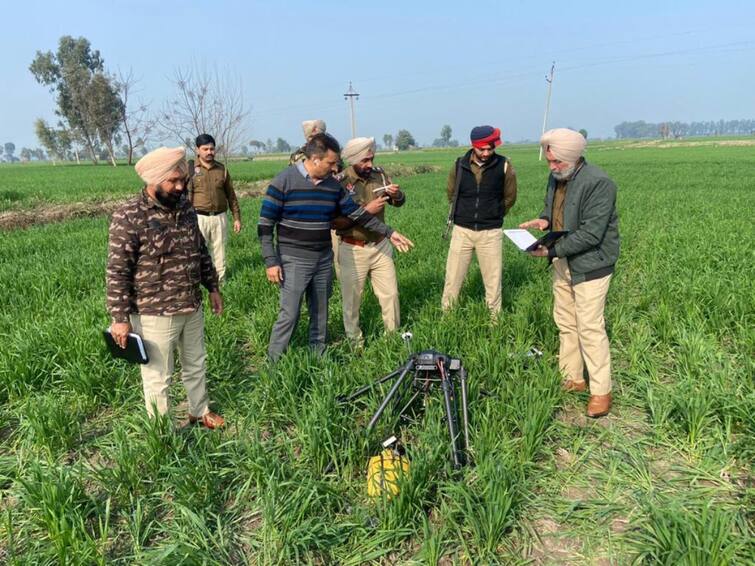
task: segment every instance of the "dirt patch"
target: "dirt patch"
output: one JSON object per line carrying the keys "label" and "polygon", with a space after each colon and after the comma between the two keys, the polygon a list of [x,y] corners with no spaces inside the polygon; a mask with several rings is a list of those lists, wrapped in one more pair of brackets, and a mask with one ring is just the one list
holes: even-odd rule
{"label": "dirt patch", "polygon": [[580,562],[580,551],[582,546],[578,538],[566,534],[559,536],[559,534],[568,532],[556,521],[548,517],[535,520],[531,525],[535,540],[527,557],[531,560],[532,564],[540,565],[551,564],[574,564]]}
{"label": "dirt patch", "polygon": [[570,468],[574,461],[574,455],[567,450],[561,447],[556,449],[555,454],[556,465],[557,469],[562,470]]}
{"label": "dirt patch", "polygon": [[74,203],[58,205],[50,205],[27,210],[0,212],[0,230],[10,230],[29,227],[35,225],[62,221],[77,218],[91,217],[111,214],[123,203],[124,199],[101,202],[83,203]]}

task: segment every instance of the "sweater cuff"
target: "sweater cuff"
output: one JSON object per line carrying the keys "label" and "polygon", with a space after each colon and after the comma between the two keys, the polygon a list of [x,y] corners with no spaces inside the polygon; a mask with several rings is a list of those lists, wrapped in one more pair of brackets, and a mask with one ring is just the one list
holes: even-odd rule
{"label": "sweater cuff", "polygon": [[278,257],[276,256],[270,256],[264,258],[265,267],[268,268],[276,266],[280,266],[280,261]]}
{"label": "sweater cuff", "polygon": [[555,247],[555,245],[548,249],[548,257],[551,259],[557,258]]}

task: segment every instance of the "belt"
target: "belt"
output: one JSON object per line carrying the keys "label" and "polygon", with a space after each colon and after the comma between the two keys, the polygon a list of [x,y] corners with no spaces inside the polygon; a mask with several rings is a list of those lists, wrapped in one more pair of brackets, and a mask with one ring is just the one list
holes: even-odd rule
{"label": "belt", "polygon": [[381,242],[385,238],[382,235],[377,241],[373,242],[369,242],[362,240],[357,239],[346,236],[341,236],[341,241],[348,244],[354,245],[359,247],[363,247],[368,244],[377,244]]}
{"label": "belt", "polygon": [[210,216],[216,216],[225,214],[225,211],[220,212],[206,211],[196,210],[197,215]]}

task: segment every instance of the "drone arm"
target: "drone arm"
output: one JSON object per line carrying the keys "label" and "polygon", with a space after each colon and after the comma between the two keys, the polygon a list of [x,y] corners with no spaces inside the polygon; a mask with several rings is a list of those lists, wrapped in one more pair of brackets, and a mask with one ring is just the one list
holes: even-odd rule
{"label": "drone arm", "polygon": [[402,384],[407,374],[414,365],[414,359],[412,358],[401,368],[401,372],[384,399],[371,419],[367,427],[368,434],[374,427],[376,423]]}

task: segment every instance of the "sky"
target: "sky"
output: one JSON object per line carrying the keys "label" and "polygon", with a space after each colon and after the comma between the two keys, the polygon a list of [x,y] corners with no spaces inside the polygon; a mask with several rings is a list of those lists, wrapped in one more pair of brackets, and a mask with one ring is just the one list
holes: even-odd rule
{"label": "sky", "polygon": [[249,112],[245,140],[283,137],[294,146],[304,141],[300,124],[305,119],[322,118],[339,141],[351,137],[348,103],[343,98],[350,80],[360,95],[355,104],[357,135],[381,138],[407,128],[420,144],[431,144],[445,123],[451,125],[454,137],[465,145],[472,127],[487,123],[501,128],[505,141],[537,140],[542,128],[547,86],[545,76],[555,60],[555,73],[548,127],[586,128],[590,138],[614,136],[613,126],[623,121],[755,119],[755,1],[666,0],[621,2],[578,0],[570,2],[508,0],[504,1],[384,0],[379,2],[295,1],[217,1],[71,0],[64,2],[28,0],[2,3],[4,57],[0,61],[0,144],[10,140],[18,146],[38,147],[32,125],[39,116],[54,123],[55,97],[27,70],[37,51],[55,51],[61,35],[85,36],[101,54],[109,72],[132,70],[139,81],[137,99],[157,110],[176,90],[170,79],[178,68],[214,68],[240,85]]}

